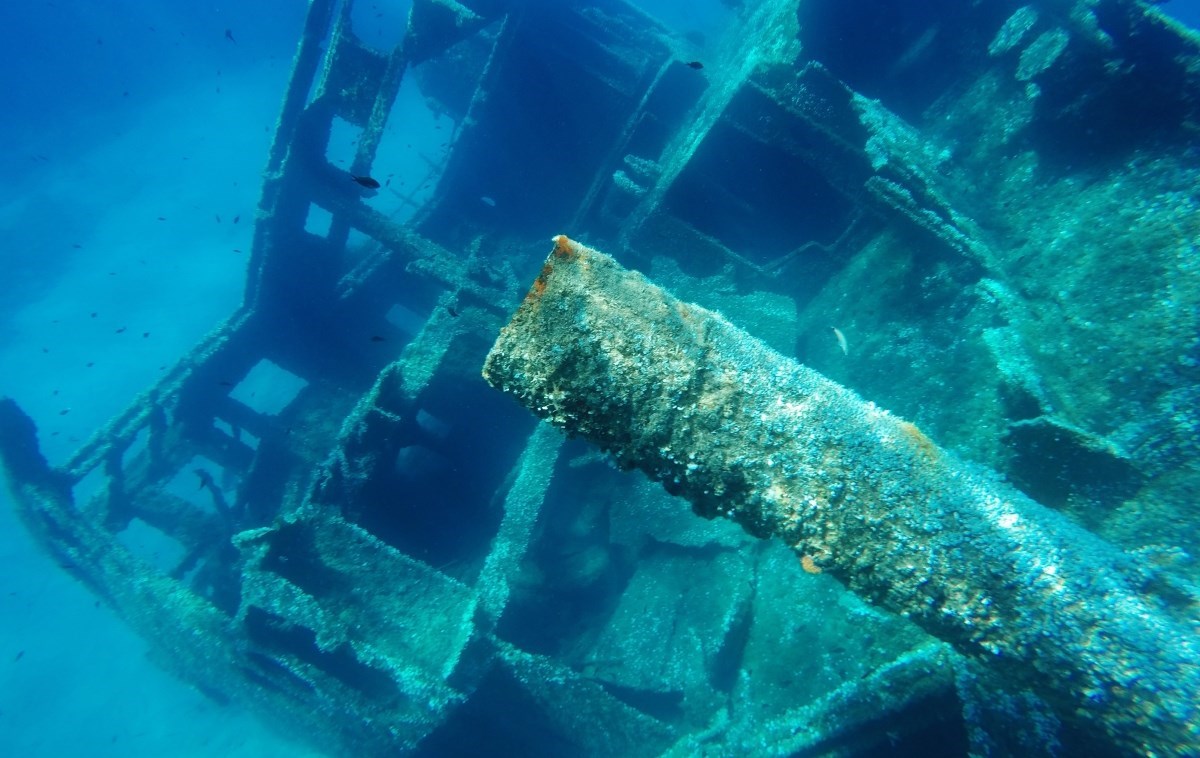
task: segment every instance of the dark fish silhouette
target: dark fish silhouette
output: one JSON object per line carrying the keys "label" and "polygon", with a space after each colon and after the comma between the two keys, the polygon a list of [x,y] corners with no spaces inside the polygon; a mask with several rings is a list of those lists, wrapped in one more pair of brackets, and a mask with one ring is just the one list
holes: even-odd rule
{"label": "dark fish silhouette", "polygon": [[692,60],[694,61],[687,62],[686,65],[691,68],[697,70],[703,69],[704,67],[703,63],[697,60]]}
{"label": "dark fish silhouette", "polygon": [[210,489],[210,492],[213,488],[214,482],[211,474],[203,469],[194,469],[194,473],[199,477],[199,484],[198,489],[205,489],[206,487]]}
{"label": "dark fish silhouette", "polygon": [[234,37],[231,29],[226,29],[224,35],[227,39],[237,45],[237,41]]}
{"label": "dark fish silhouette", "polygon": [[387,339],[378,335],[373,335],[370,339],[371,342],[383,342]]}
{"label": "dark fish silhouette", "polygon": [[382,185],[376,180],[369,176],[363,176],[351,175],[351,179],[360,185],[369,189],[379,189]]}

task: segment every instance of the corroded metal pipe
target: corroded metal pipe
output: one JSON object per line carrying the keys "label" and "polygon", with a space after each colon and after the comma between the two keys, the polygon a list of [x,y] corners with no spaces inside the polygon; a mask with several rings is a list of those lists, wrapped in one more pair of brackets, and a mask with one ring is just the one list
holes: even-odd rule
{"label": "corroded metal pipe", "polygon": [[691,502],[700,516],[732,518],[755,536],[778,536],[798,552],[809,571],[828,570],[856,593],[917,623],[963,653],[987,661],[1012,687],[1030,687],[1053,704],[1061,717],[1100,728],[1123,753],[1182,754],[1200,750],[1200,660],[1196,632],[1144,598],[1120,565],[1129,562],[1118,550],[991,477],[970,469],[940,449],[914,425],[887,413],[809,368],[783,357],[713,312],[680,301],[598,252],[560,236],[536,281],[487,358],[483,376],[542,417],[609,450],[623,466],[639,468]]}

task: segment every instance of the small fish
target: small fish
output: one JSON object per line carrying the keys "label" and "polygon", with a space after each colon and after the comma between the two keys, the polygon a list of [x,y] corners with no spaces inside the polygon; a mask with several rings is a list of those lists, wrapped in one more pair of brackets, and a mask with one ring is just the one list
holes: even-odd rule
{"label": "small fish", "polygon": [[236,39],[235,39],[231,29],[226,29],[224,33],[225,38],[232,42],[236,45],[237,43]]}
{"label": "small fish", "polygon": [[18,661],[23,657],[25,652],[24,650],[20,650],[16,655],[13,660],[14,663]]}
{"label": "small fish", "polygon": [[370,339],[371,342],[375,342],[377,343],[386,341],[386,338],[379,335],[373,335]]}
{"label": "small fish", "polygon": [[234,224],[238,224],[240,220],[240,213],[239,215],[235,215],[232,220],[233,225]]}
{"label": "small fish", "polygon": [[836,327],[831,327],[832,330],[837,341],[837,343],[844,355],[848,355],[848,343],[843,333]]}
{"label": "small fish", "polygon": [[125,332],[127,328],[123,326],[115,330],[115,334],[120,334]]}
{"label": "small fish", "polygon": [[704,64],[698,60],[694,60],[686,63],[687,66],[691,68],[696,70],[700,70],[704,68]]}
{"label": "small fish", "polygon": [[481,196],[480,199],[481,202],[486,205],[494,208],[496,205],[496,201],[489,196]]}
{"label": "small fish", "polygon": [[358,184],[369,189],[379,189],[381,186],[380,182],[369,176],[363,176],[351,175],[351,178]]}

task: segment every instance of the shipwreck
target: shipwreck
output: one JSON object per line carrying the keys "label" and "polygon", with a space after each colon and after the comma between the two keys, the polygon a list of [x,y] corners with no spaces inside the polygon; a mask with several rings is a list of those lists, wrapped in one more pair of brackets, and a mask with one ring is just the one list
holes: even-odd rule
{"label": "shipwreck", "polygon": [[[0,400],[0,461],[25,524],[58,562],[145,637],[161,665],[216,699],[240,702],[332,754],[852,755],[892,749],[941,754],[1186,754],[1200,750],[1200,575],[1194,494],[1200,483],[1200,38],[1140,0],[1070,0],[892,3],[869,0],[769,0],[731,4],[725,37],[683,37],[626,1],[417,0],[390,48],[364,43],[365,2],[312,0],[267,160],[242,306],[59,466],[46,463],[33,420],[11,400]],[[378,181],[404,128],[389,121],[404,91],[453,123],[446,148],[407,189]],[[133,527],[156,531],[178,546],[170,566],[135,552],[121,537]]]}

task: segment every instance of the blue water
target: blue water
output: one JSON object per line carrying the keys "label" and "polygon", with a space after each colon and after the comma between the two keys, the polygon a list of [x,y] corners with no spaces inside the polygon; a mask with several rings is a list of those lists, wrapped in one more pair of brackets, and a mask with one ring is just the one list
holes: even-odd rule
{"label": "blue water", "polygon": [[[223,3],[58,0],[54,2],[4,3],[0,12],[0,91],[4,92],[0,160],[0,266],[0,393],[15,397],[39,423],[44,452],[58,463],[101,423],[128,402],[239,303],[264,160],[307,4],[293,0]],[[143,642],[30,542],[4,495],[0,516],[0,750],[7,755],[280,755],[285,746],[240,710],[220,707],[147,661]]]}
{"label": "blue water", "polygon": [[[0,8],[0,274],[0,395],[13,396],[38,423],[44,452],[52,464],[62,462],[87,436],[159,376],[240,303],[263,167],[307,4],[299,0],[210,3],[179,0],[66,0],[22,2],[7,0]],[[143,642],[30,542],[4,494],[0,514],[0,754],[19,756],[303,755],[306,749],[269,732],[236,706],[221,707],[145,659]],[[643,5],[701,49],[720,32],[729,10],[720,1],[659,0]],[[418,101],[403,102],[417,147],[436,147],[435,117]],[[1200,27],[1200,0],[1173,0],[1161,7],[1184,22]],[[406,4],[381,2],[390,18],[403,18]]]}
{"label": "blue water", "polygon": [[1193,0],[1171,0],[1161,5],[1162,9],[1175,18],[1194,29],[1200,29],[1200,4]]}

